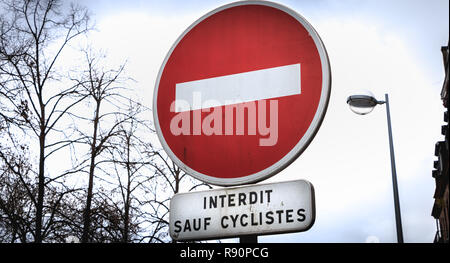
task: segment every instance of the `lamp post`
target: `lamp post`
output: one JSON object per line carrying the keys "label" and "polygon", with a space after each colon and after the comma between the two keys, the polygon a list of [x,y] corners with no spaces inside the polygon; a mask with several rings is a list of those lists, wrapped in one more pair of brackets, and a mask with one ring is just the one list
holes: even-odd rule
{"label": "lamp post", "polygon": [[403,243],[403,237],[400,206],[397,179],[396,173],[394,153],[392,133],[391,120],[390,116],[389,99],[388,94],[385,94],[385,101],[378,101],[371,92],[367,92],[361,94],[349,96],[347,99],[347,103],[352,111],[356,113],[361,115],[365,115],[369,113],[373,110],[376,105],[381,104],[386,104],[386,108],[388,129],[390,150],[391,165],[393,188],[394,201],[395,209],[396,226],[397,234],[397,239],[398,243]]}

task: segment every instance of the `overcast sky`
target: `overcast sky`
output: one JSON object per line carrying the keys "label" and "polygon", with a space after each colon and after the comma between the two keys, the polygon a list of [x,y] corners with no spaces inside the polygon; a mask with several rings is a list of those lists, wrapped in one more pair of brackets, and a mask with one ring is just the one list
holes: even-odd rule
{"label": "overcast sky", "polygon": [[[430,213],[433,205],[434,179],[430,176],[433,166],[435,142],[444,138],[440,133],[444,110],[440,96],[444,75],[443,63],[440,48],[448,43],[449,21],[449,0],[375,0],[371,1],[349,0],[315,0],[311,1],[276,1],[296,11],[308,20],[320,35],[328,52],[332,74],[332,91],[327,113],[320,129],[312,143],[294,163],[280,173],[264,182],[306,179],[314,185],[316,197],[316,222],[308,232],[260,237],[259,242],[364,242],[369,241],[396,242],[395,223],[385,105],[379,105],[370,115],[360,116],[350,111],[346,103],[346,97],[362,89],[370,90],[380,100],[384,100],[384,94],[389,93],[400,197],[404,238],[406,242],[432,242],[436,231],[436,224]],[[136,85],[145,103],[150,107],[157,73],[165,56],[176,39],[189,25],[206,13],[230,1],[120,1],[102,0],[98,1],[78,1],[90,8],[97,30],[89,36],[94,46],[108,52],[109,59],[116,63],[127,59],[127,74],[137,81]]]}

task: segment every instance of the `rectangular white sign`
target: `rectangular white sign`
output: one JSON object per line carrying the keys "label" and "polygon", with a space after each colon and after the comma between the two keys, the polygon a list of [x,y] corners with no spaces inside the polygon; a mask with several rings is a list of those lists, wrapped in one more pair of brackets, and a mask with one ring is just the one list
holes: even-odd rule
{"label": "rectangular white sign", "polygon": [[234,104],[293,95],[300,94],[301,92],[300,64],[294,64],[277,67],[229,75],[186,82],[176,84],[176,89],[175,112],[180,112],[205,108]]}
{"label": "rectangular white sign", "polygon": [[230,188],[224,188],[206,191],[187,193],[182,193],[174,195],[170,203],[170,223],[169,228],[170,236],[176,240],[192,240],[215,239],[248,235],[259,235],[306,231],[313,225],[315,218],[314,190],[312,184],[304,180],[297,180],[278,183],[256,185]]}

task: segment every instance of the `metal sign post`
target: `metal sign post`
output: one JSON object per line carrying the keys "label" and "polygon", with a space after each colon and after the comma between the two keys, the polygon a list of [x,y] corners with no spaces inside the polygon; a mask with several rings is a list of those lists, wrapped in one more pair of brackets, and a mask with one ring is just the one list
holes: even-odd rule
{"label": "metal sign post", "polygon": [[239,238],[239,242],[242,243],[258,243],[258,236],[256,235],[252,235],[248,236],[243,236]]}

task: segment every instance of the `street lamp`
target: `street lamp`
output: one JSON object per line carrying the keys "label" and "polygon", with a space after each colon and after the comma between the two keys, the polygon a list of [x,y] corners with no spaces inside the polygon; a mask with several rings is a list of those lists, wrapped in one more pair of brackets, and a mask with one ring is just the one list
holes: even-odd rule
{"label": "street lamp", "polygon": [[394,202],[395,208],[395,212],[397,235],[397,239],[398,243],[403,243],[403,235],[402,228],[400,207],[398,189],[396,172],[395,163],[393,143],[391,121],[390,114],[389,101],[388,94],[385,94],[385,101],[378,101],[370,91],[366,91],[355,95],[349,96],[347,99],[347,103],[352,111],[360,115],[365,115],[369,113],[373,110],[376,105],[381,104],[386,104],[386,108],[388,128],[390,151],[391,165],[393,188]]}

